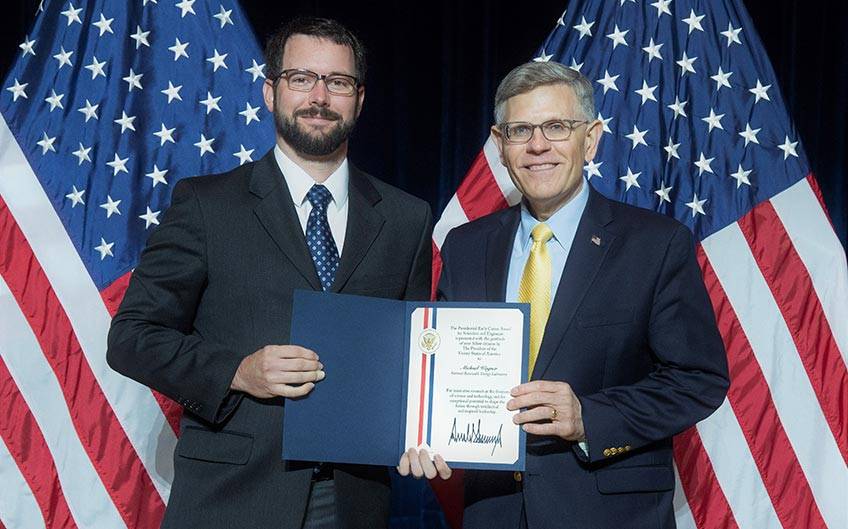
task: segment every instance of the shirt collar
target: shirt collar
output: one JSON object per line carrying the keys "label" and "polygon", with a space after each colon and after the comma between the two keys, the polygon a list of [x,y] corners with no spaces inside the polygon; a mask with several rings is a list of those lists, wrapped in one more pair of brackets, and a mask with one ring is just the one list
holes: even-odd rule
{"label": "shirt collar", "polygon": [[[565,242],[562,238],[567,234],[574,234],[588,200],[589,194],[589,184],[584,180],[578,194],[565,204],[544,222],[551,228],[553,235],[552,240],[565,249]],[[521,203],[521,219],[515,243],[518,250],[523,250],[531,244],[531,231],[540,221],[533,217],[524,201]]]}
{"label": "shirt collar", "polygon": [[[275,145],[274,152],[275,159],[284,177],[295,206],[300,207],[304,205],[307,193],[316,182],[307,172],[287,156],[279,147]],[[348,197],[349,169],[347,158],[345,158],[338,168],[322,183],[330,192],[333,198],[332,202],[338,210],[345,205]]]}

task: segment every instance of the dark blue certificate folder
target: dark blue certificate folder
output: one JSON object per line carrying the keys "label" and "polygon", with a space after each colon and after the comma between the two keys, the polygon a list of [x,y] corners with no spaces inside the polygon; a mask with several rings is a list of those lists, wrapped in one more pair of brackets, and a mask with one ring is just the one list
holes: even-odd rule
{"label": "dark blue certificate folder", "polygon": [[[489,307],[518,308],[524,313],[525,331],[529,317],[527,305],[504,303],[444,303],[410,302],[308,291],[295,291],[290,342],[316,351],[325,367],[326,376],[306,397],[286,400],[283,439],[283,459],[292,460],[396,466],[404,449],[408,360],[411,313],[419,307]],[[455,468],[480,468],[510,470],[524,470],[525,433],[521,430],[519,440],[519,459],[512,465],[450,462]],[[522,380],[526,380],[526,350],[524,356]]]}

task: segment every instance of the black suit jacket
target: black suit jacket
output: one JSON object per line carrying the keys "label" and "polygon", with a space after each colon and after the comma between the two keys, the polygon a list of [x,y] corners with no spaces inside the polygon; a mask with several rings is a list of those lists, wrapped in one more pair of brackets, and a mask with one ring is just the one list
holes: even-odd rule
{"label": "black suit jacket", "polygon": [[[171,206],[157,230],[151,235],[109,333],[108,362],[114,369],[172,398],[185,407],[175,457],[175,476],[163,527],[299,529],[309,493],[311,469],[297,469],[281,460],[285,399],[259,399],[228,389],[241,359],[267,344],[289,344],[292,295],[294,289],[321,289],[288,188],[271,151],[259,161],[223,174],[182,180],[175,188]],[[397,299],[429,299],[431,283],[431,214],[429,205],[350,166],[348,228],[332,291]],[[389,503],[388,472],[383,468],[339,465],[335,472],[339,527],[362,529],[387,526]]]}
{"label": "black suit jacket", "polygon": [[[728,386],[726,355],[697,263],[691,233],[680,223],[652,212],[611,201],[592,190],[581,219],[554,299],[532,378],[569,382],[580,401],[589,449],[588,458],[579,446],[554,437],[528,436],[526,471],[521,477],[505,472],[466,472],[466,528],[518,529],[523,500],[529,529],[612,528],[674,528],[673,499],[672,436],[711,414],[722,402]],[[504,301],[512,243],[521,217],[518,205],[452,230],[441,249],[444,263],[439,289],[440,298],[452,301]]]}

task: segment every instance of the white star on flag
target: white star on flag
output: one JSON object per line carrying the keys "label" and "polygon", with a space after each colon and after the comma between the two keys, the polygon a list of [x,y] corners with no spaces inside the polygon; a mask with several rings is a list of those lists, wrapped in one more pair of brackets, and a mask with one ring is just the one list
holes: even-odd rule
{"label": "white star on flag", "polygon": [[129,87],[128,90],[130,93],[135,87],[144,90],[140,82],[141,77],[145,74],[135,74],[132,68],[130,68],[129,74],[121,79],[126,82],[127,82]]}
{"label": "white star on flag", "polygon": [[600,83],[604,88],[604,95],[610,89],[618,91],[615,81],[620,75],[610,76],[608,71],[605,69],[605,74],[603,78],[597,80],[596,82]]}
{"label": "white star on flag", "polygon": [[643,79],[643,83],[641,88],[633,91],[641,96],[641,105],[643,105],[649,100],[657,102],[654,92],[658,87],[658,84],[650,88],[647,84]]}
{"label": "white star on flag", "polygon": [[250,124],[250,122],[254,120],[259,122],[260,120],[257,114],[261,107],[252,107],[247,101],[245,105],[245,109],[237,114],[245,117],[245,125]]}
{"label": "white star on flag", "polygon": [[694,195],[692,201],[685,204],[688,208],[692,209],[692,217],[696,217],[696,214],[705,215],[705,212],[702,206],[706,203],[707,199],[699,200],[696,192]]}
{"label": "white star on flag", "polygon": [[641,187],[638,182],[638,177],[642,174],[639,172],[633,173],[628,165],[626,175],[619,177],[619,179],[625,182],[626,186],[625,192],[627,191],[632,187],[642,188]]}
{"label": "white star on flag", "polygon": [[174,52],[174,59],[175,63],[180,57],[190,58],[186,51],[186,49],[189,44],[189,42],[182,43],[179,38],[176,38],[173,46],[168,47],[168,50]]}
{"label": "white star on flag", "polygon": [[121,215],[121,213],[118,208],[118,207],[121,202],[121,200],[114,201],[111,196],[107,194],[107,202],[98,206],[106,210],[107,218],[110,218],[112,214],[116,214]]}
{"label": "white star on flag", "polygon": [[598,163],[593,160],[589,160],[584,167],[584,170],[587,171],[587,180],[591,180],[592,176],[596,176],[604,178],[599,169],[603,162]]}
{"label": "white star on flag", "polygon": [[580,72],[582,67],[584,63],[579,63],[581,64],[576,63],[576,60],[572,57],[571,63],[568,67],[578,72]]}
{"label": "white star on flag", "polygon": [[111,27],[111,24],[114,20],[114,18],[106,19],[102,12],[101,12],[99,21],[91,24],[95,26],[99,29],[99,37],[101,37],[107,32],[114,34],[114,32]]}
{"label": "white star on flag", "polygon": [[66,51],[63,46],[60,46],[60,52],[52,56],[59,61],[59,69],[66,65],[73,66],[73,64],[70,59],[71,55],[73,55],[74,51]]}
{"label": "white star on flag", "polygon": [[198,102],[206,106],[206,115],[211,114],[212,110],[216,110],[221,111],[220,107],[218,106],[218,102],[223,96],[213,97],[210,92],[207,92],[207,98]]}
{"label": "white star on flag", "polygon": [[33,47],[36,42],[36,39],[30,40],[26,35],[24,42],[19,45],[19,49],[23,50],[23,56],[30,54],[36,57],[36,54]]}
{"label": "white star on flag", "polygon": [[115,243],[108,243],[101,237],[100,245],[96,246],[95,248],[101,255],[101,260],[104,260],[107,255],[111,257],[113,256],[112,249]]}
{"label": "white star on flag", "polygon": [[215,152],[211,146],[215,139],[216,138],[211,138],[207,139],[204,134],[201,133],[199,141],[193,144],[195,146],[199,148],[200,156],[201,157],[207,152],[215,154]]}
{"label": "white star on flag", "polygon": [[168,184],[164,176],[168,173],[167,169],[160,170],[157,164],[154,164],[153,169],[150,173],[146,173],[146,177],[152,178],[152,187],[154,188],[160,183],[165,185],[169,185]]}
{"label": "white star on flag", "polygon": [[86,124],[90,119],[99,119],[97,112],[99,105],[92,105],[88,99],[86,99],[85,106],[78,109],[77,110],[85,115],[85,120]]}
{"label": "white star on flag", "polygon": [[724,117],[725,114],[720,114],[716,115],[713,109],[711,107],[709,115],[700,119],[708,124],[708,132],[712,132],[713,129],[716,128],[724,130],[720,120]]}
{"label": "white star on flag", "polygon": [[737,43],[741,45],[741,41],[739,38],[739,33],[741,33],[742,29],[741,27],[737,28],[733,28],[732,23],[728,21],[728,29],[725,31],[719,33],[728,39],[727,46],[730,47],[733,43]]}
{"label": "white star on flag", "polygon": [[691,8],[689,17],[681,20],[689,26],[688,33],[690,34],[696,29],[703,32],[703,28],[701,24],[701,20],[706,16],[704,15],[696,15],[693,8],[692,10]]}
{"label": "white star on flag", "polygon": [[613,33],[605,35],[613,41],[613,50],[620,44],[625,46],[629,46],[625,39],[625,35],[630,31],[628,30],[621,31],[616,23]]}
{"label": "white star on flag", "polygon": [[113,168],[113,176],[116,176],[120,172],[124,172],[130,174],[126,167],[129,157],[122,159],[115,152],[113,161],[105,163],[109,166]]}
{"label": "white star on flag", "polygon": [[591,27],[594,25],[595,21],[589,22],[586,21],[585,16],[581,16],[581,23],[573,27],[580,33],[579,41],[586,36],[592,36]]}
{"label": "white star on flag", "polygon": [[193,4],[195,3],[195,0],[182,0],[175,5],[181,10],[181,18],[183,18],[189,13],[196,15],[196,14],[193,8]]}
{"label": "white star on flag", "polygon": [[767,85],[763,86],[758,78],[756,82],[756,87],[749,89],[749,92],[755,95],[755,104],[761,100],[759,99],[764,99],[770,102],[770,98],[767,92],[771,85]]}
{"label": "white star on flag", "polygon": [[232,154],[239,159],[239,165],[243,165],[245,163],[253,161],[251,157],[255,149],[246,150],[244,146],[240,144],[240,150]]}
{"label": "white star on flag", "polygon": [[212,16],[220,21],[220,28],[223,29],[226,24],[234,25],[231,19],[232,9],[228,10],[223,9],[225,8],[221,4],[220,8],[220,12]]}
{"label": "white star on flag", "polygon": [[156,136],[160,138],[160,147],[163,146],[167,142],[176,143],[172,135],[176,128],[167,128],[162,122],[160,131],[152,133]]}
{"label": "white star on flag", "polygon": [[681,143],[674,143],[671,137],[669,137],[668,142],[664,149],[667,153],[667,162],[670,162],[671,158],[681,159],[680,158],[677,151]]}
{"label": "white star on flag", "polygon": [[744,170],[741,164],[738,164],[738,168],[736,172],[729,175],[737,181],[736,185],[737,189],[743,184],[750,186],[750,182],[748,176],[754,171],[750,170]]}
{"label": "white star on flag", "polygon": [[694,162],[694,165],[699,168],[698,176],[701,176],[705,171],[714,174],[713,170],[711,168],[711,164],[715,157],[707,158],[705,157],[703,152],[701,152],[699,160]]}
{"label": "white star on flag", "polygon": [[602,127],[603,131],[607,133],[611,133],[612,132],[609,126],[609,122],[613,119],[612,117],[606,118],[605,119],[599,111],[596,119],[602,122]]}
{"label": "white star on flag", "polygon": [[754,129],[750,128],[750,123],[746,123],[745,131],[739,132],[739,135],[745,139],[745,146],[747,146],[750,142],[754,143],[759,144],[757,136],[761,129],[760,128]]}
{"label": "white star on flag", "polygon": [[225,60],[228,54],[219,54],[218,50],[214,48],[214,55],[206,59],[206,61],[212,63],[213,67],[213,72],[217,72],[219,67],[223,67],[224,69],[228,69]]}
{"label": "white star on flag", "polygon": [[729,78],[734,72],[729,72],[725,73],[719,65],[718,71],[715,75],[710,77],[717,83],[716,89],[717,93],[723,86],[730,88]]}
{"label": "white star on flag", "polygon": [[148,205],[146,208],[146,213],[142,215],[139,215],[139,218],[145,221],[145,229],[148,229],[152,225],[159,225],[158,216],[160,213],[160,211],[152,211]]}
{"label": "white star on flag", "polygon": [[72,208],[79,204],[85,205],[83,197],[84,192],[85,194],[85,189],[79,190],[74,186],[72,186],[72,192],[64,196],[72,201]]}
{"label": "white star on flag", "polygon": [[71,26],[74,22],[82,24],[79,15],[83,8],[76,8],[75,10],[73,3],[69,2],[67,10],[61,12],[62,15],[67,17],[67,26]]}
{"label": "white star on flag", "polygon": [[62,105],[61,101],[65,94],[56,94],[55,90],[51,89],[51,95],[45,98],[45,102],[47,102],[50,106],[50,113],[57,108],[64,109],[63,105]]}
{"label": "white star on flag", "polygon": [[96,56],[92,56],[92,62],[84,67],[91,71],[91,79],[93,80],[99,76],[106,77],[104,66],[108,63],[105,61],[99,62]]}
{"label": "white star on flag", "polygon": [[538,62],[547,62],[551,60],[552,55],[548,54],[547,56],[543,51],[540,55],[534,58],[533,61]]}
{"label": "white star on flag", "polygon": [[632,141],[632,149],[635,149],[637,145],[641,144],[647,146],[644,138],[646,134],[649,130],[647,129],[643,130],[639,130],[635,124],[633,127],[633,132],[624,136]]}
{"label": "white star on flag", "polygon": [[78,166],[82,165],[83,161],[88,161],[90,164],[92,160],[89,155],[90,150],[91,151],[92,147],[86,147],[81,143],[79,143],[79,148],[75,151],[72,154],[78,157]]}
{"label": "white star on flag", "polygon": [[790,156],[798,157],[796,150],[796,146],[798,145],[799,141],[791,142],[787,134],[783,144],[779,145],[778,148],[784,151],[784,161]]}
{"label": "white star on flag", "polygon": [[175,99],[182,101],[179,91],[182,89],[182,85],[174,86],[170,80],[168,82],[168,88],[161,90],[161,93],[167,95],[169,104]]}
{"label": "white star on flag", "polygon": [[244,70],[252,75],[252,81],[254,82],[260,77],[265,78],[264,70],[265,64],[258,64],[255,59],[252,62],[252,66]]}
{"label": "white star on flag", "polygon": [[129,116],[122,110],[122,117],[113,121],[121,126],[121,135],[128,129],[134,131],[136,130],[133,123],[137,116]]}
{"label": "white star on flag", "polygon": [[25,89],[28,85],[28,83],[20,84],[18,80],[19,79],[15,78],[13,86],[5,88],[12,93],[13,98],[13,102],[17,101],[19,97],[23,97],[24,99],[28,99]]}
{"label": "white star on flag", "polygon": [[669,8],[669,6],[672,0],[659,0],[649,5],[651,5],[657,9],[657,15],[660,19],[663,14],[671,15]]}
{"label": "white star on flag", "polygon": [[648,55],[648,59],[649,65],[653,58],[658,58],[656,59],[662,60],[660,49],[663,45],[663,43],[659,43],[655,44],[653,38],[650,38],[649,45],[642,48]]}
{"label": "white star on flag", "polygon": [[686,72],[692,73],[696,73],[696,72],[693,66],[694,61],[698,59],[695,57],[689,58],[684,50],[682,58],[676,62],[682,69],[681,76],[685,76]]}
{"label": "white star on flag", "polygon": [[138,25],[135,33],[129,36],[136,42],[135,47],[137,50],[142,45],[149,47],[151,47],[147,38],[151,31],[143,31],[140,27],[140,25]]}
{"label": "white star on flag", "polygon": [[49,137],[46,132],[44,132],[41,140],[36,143],[42,148],[42,155],[45,155],[48,151],[57,152],[53,144],[57,137]]}
{"label": "white star on flag", "polygon": [[660,202],[664,202],[671,203],[669,192],[674,187],[672,186],[666,187],[663,181],[661,183],[660,189],[655,190],[654,193],[659,196]]}
{"label": "white star on flag", "polygon": [[674,103],[668,106],[674,113],[673,119],[675,119],[679,116],[688,117],[684,110],[685,106],[688,102],[688,100],[680,101],[676,95]]}

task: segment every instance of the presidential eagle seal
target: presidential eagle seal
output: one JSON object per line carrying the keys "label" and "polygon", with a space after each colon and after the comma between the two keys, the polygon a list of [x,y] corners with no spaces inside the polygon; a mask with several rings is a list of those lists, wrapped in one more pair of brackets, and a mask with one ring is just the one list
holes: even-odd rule
{"label": "presidential eagle seal", "polygon": [[419,346],[422,352],[429,355],[433,354],[438,348],[440,344],[440,336],[436,330],[432,328],[427,328],[419,335]]}

